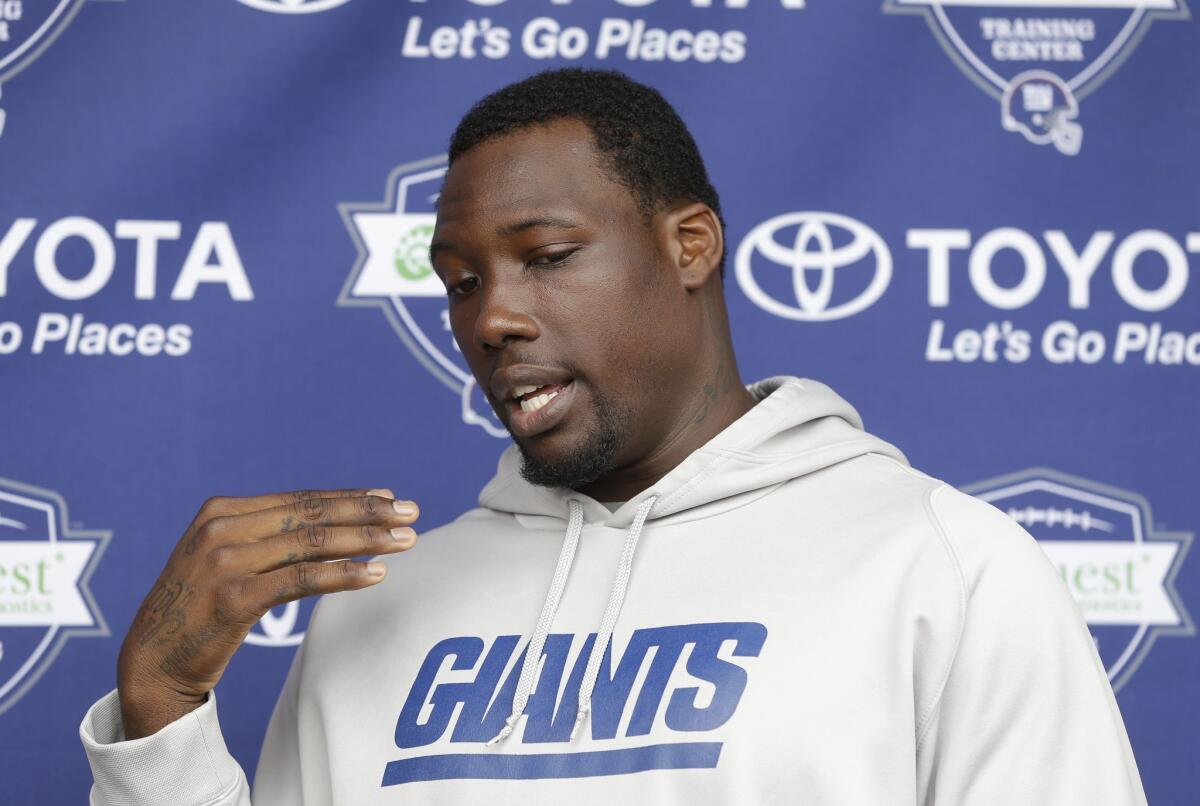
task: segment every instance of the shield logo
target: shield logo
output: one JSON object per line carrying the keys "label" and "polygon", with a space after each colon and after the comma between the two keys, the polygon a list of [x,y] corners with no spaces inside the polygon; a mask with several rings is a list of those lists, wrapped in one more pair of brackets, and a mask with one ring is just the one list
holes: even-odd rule
{"label": "shield logo", "polygon": [[1000,103],[1002,128],[1022,134],[1031,144],[1052,145],[1063,155],[1076,155],[1082,146],[1083,126],[1078,122],[1079,102],[1105,82],[1137,46],[1149,25],[1156,19],[1189,19],[1185,0],[886,0],[884,12],[922,14],[947,54],[971,80]]}
{"label": "shield logo", "polygon": [[450,331],[446,291],[430,265],[428,254],[435,217],[435,205],[447,167],[446,157],[440,156],[400,166],[392,171],[387,181],[387,198],[381,203],[348,203],[339,205],[342,218],[358,250],[358,257],[339,297],[338,305],[380,308],[400,340],[439,383],[456,396],[462,421],[501,439],[509,436],[475,382]]}
{"label": "shield logo", "polygon": [[58,36],[79,10],[84,0],[21,0],[21,3],[0,3],[0,85],[7,81],[39,56]]}
{"label": "shield logo", "polygon": [[1032,469],[966,486],[962,489],[1004,510],[1035,537],[1076,599],[1092,634],[1114,690],[1118,690],[1134,675],[1159,635],[1195,635],[1194,625],[1175,587],[1175,580],[1193,539],[1192,533],[1155,531],[1148,501],[1138,494],[1048,469]]}
{"label": "shield logo", "polygon": [[32,687],[55,658],[68,638],[80,636],[109,636],[109,630],[88,586],[92,572],[111,536],[111,532],[70,530],[65,500],[55,492],[0,478],[0,714],[4,713]]}
{"label": "shield logo", "polygon": [[[59,35],[72,20],[85,0],[22,0],[18,2],[0,2],[0,99],[4,84],[36,59]],[[6,112],[0,108],[0,134],[2,136],[6,120]]]}

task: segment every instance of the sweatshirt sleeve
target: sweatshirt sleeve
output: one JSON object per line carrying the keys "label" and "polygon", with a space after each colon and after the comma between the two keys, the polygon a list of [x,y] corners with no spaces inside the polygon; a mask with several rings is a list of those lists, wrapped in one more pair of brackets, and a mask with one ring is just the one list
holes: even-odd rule
{"label": "sweatshirt sleeve", "polygon": [[[251,791],[243,771],[227,749],[218,723],[215,691],[196,709],[164,727],[151,736],[125,741],[118,692],[114,689],[89,709],[79,730],[94,777],[90,806],[251,806]],[[285,682],[272,713],[256,770],[253,797],[253,806],[302,806],[306,803],[301,773],[297,713],[299,680],[305,647],[303,643],[294,656]]]}
{"label": "sweatshirt sleeve", "polygon": [[919,729],[917,740],[918,803],[928,806],[1145,806],[1146,802],[1136,764],[1111,686],[1079,609],[1044,552],[1024,529],[994,507],[945,486],[932,492],[928,507],[960,577],[961,603],[957,646],[944,676],[940,696]]}
{"label": "sweatshirt sleeve", "polygon": [[127,741],[124,736],[118,692],[115,688],[94,704],[87,712],[80,727],[80,735],[93,775],[89,804],[96,806],[159,806],[166,803],[182,806],[250,806],[250,791],[243,771],[228,751],[221,733],[217,716],[215,692],[211,692],[202,705],[149,736]]}

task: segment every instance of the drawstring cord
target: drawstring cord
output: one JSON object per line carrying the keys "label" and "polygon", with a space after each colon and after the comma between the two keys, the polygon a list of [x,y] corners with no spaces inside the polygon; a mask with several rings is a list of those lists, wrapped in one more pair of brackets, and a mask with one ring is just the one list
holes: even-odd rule
{"label": "drawstring cord", "polygon": [[[569,521],[556,568],[540,615],[526,652],[513,701],[512,711],[500,732],[485,744],[490,747],[508,737],[523,716],[550,629],[561,599],[582,531],[583,519],[582,505],[575,499],[569,499]],[[643,528],[657,497],[651,495],[640,505],[626,538],[613,586],[580,686],[576,719],[569,738],[574,739],[591,710],[591,699],[603,657],[608,647],[626,595],[634,555]]]}
{"label": "drawstring cord", "polygon": [[599,671],[600,664],[611,640],[611,636],[623,604],[630,575],[634,553],[646,520],[656,500],[656,496],[650,496],[642,503],[629,530],[618,567],[616,577],[580,687],[576,720],[569,737],[573,740],[591,710],[591,699]]}
{"label": "drawstring cord", "polygon": [[533,681],[554,616],[557,610],[576,551],[582,530],[583,520],[583,506],[575,499],[569,499],[569,521],[556,568],[541,612],[526,652],[513,702],[513,709],[500,733],[486,743],[489,747],[501,741],[511,734],[523,714],[533,685]]}

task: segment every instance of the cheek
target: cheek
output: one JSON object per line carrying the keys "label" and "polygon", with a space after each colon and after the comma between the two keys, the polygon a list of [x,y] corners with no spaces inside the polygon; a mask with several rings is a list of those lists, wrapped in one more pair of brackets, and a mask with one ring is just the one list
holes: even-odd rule
{"label": "cheek", "polygon": [[470,365],[477,352],[473,342],[476,312],[472,302],[465,302],[452,306],[448,309],[447,318],[443,323],[448,324],[451,336],[457,349]]}
{"label": "cheek", "polygon": [[594,245],[578,265],[562,272],[545,274],[537,284],[539,310],[544,312],[557,311],[556,318],[582,329],[616,331],[627,325],[640,325],[653,319],[655,307],[661,303],[662,286],[657,254],[644,243],[636,242],[625,245]]}
{"label": "cheek", "polygon": [[551,291],[547,288],[543,298],[538,300],[544,330],[557,334],[565,357],[578,364],[578,369],[603,392],[643,390],[651,382],[662,362],[658,344],[665,312],[662,289],[646,279],[643,274],[655,271],[653,266],[634,268],[622,267],[614,258],[612,269],[581,272],[579,276]]}

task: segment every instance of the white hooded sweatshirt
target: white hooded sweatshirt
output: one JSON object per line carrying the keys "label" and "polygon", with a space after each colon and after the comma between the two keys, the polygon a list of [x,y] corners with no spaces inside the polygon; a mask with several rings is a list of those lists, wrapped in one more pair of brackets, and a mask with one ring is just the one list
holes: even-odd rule
{"label": "white hooded sweatshirt", "polygon": [[[440,804],[816,804],[822,806],[1132,806],[1145,803],[1137,769],[1112,690],[1080,613],[1050,562],[1031,537],[1000,511],[910,468],[898,450],[863,431],[857,412],[828,388],[811,380],[772,378],[749,387],[761,402],[658,482],[614,511],[577,491],[534,487],[521,479],[516,448],[506,450],[476,509],[425,535],[415,551],[386,557],[388,577],[373,588],[325,596],[316,609],[271,718],[254,781],[253,806]],[[250,805],[246,776],[225,748],[214,697],[153,735],[125,742],[115,689],[88,710],[80,731],[94,776],[91,804]]]}

